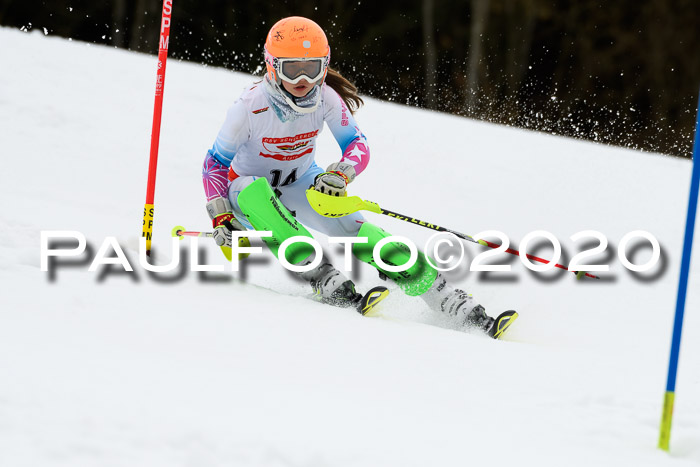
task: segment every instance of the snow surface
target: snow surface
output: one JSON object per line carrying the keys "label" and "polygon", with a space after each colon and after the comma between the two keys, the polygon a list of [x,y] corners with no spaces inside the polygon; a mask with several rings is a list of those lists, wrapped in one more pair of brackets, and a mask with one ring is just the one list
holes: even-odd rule
{"label": "snow surface", "polygon": [[[472,235],[493,228],[507,234],[514,248],[529,231],[544,229],[558,236],[569,258],[582,247],[568,238],[578,231],[595,229],[609,238],[608,253],[592,259],[612,266],[601,281],[576,281],[569,272],[532,274],[515,257],[498,259],[512,265],[512,272],[486,275],[460,267],[450,277],[477,297],[492,315],[513,307],[522,315],[505,342],[457,331],[455,325],[394,288],[378,318],[363,318],[351,311],[330,308],[304,299],[307,289],[265,254],[247,262],[242,273],[146,273],[137,261],[146,182],[156,61],[155,57],[0,28],[0,145],[4,169],[0,173],[0,466],[334,466],[595,465],[676,466],[700,464],[700,272],[696,254],[692,266],[670,454],[656,448],[669,351],[691,166],[687,161],[502,127],[368,99],[357,117],[373,148],[370,168],[351,185],[351,192],[391,209]],[[231,102],[254,77],[172,60],[168,62],[156,200],[154,245],[163,265],[170,257],[170,229],[180,223],[193,230],[208,230],[199,168]],[[628,231],[649,230],[662,244],[662,262],[651,273],[636,275],[625,269],[617,258],[617,244]],[[85,233],[93,255],[58,260],[49,273],[40,271],[40,231],[73,229]],[[130,274],[113,267],[87,272],[93,256],[106,237],[114,235],[136,270]],[[431,231],[369,213],[366,218],[421,245]],[[320,138],[319,164],[325,165],[339,158],[337,145],[327,130]],[[353,277],[362,290],[378,284],[375,271],[358,263]],[[208,264],[225,264],[215,245],[201,243]],[[650,258],[650,248],[642,247],[629,257],[639,264]],[[466,244],[468,260],[483,249]],[[543,246],[532,252],[546,257],[551,250]],[[328,248],[340,266],[342,259],[335,248]]]}

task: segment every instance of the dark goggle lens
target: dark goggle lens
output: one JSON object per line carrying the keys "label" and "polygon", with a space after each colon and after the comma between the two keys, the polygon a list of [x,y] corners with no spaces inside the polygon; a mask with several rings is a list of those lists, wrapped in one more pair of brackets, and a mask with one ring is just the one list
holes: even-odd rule
{"label": "dark goggle lens", "polygon": [[309,78],[314,79],[320,74],[322,67],[322,63],[320,59],[319,60],[307,61],[287,61],[282,63],[282,74],[289,79],[295,79],[303,75],[307,76]]}

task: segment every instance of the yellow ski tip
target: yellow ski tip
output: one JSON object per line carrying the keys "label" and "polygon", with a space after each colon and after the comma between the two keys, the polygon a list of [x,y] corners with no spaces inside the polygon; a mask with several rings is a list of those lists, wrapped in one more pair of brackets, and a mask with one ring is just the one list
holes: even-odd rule
{"label": "yellow ski tip", "polygon": [[376,287],[382,290],[371,290],[368,294],[365,306],[361,310],[362,315],[368,317],[376,316],[378,312],[375,308],[376,305],[389,295],[389,290],[383,287]]}
{"label": "yellow ski tip", "polygon": [[232,261],[232,248],[230,247],[224,246],[220,246],[222,252],[228,261]]}
{"label": "yellow ski tip", "polygon": [[[221,247],[222,252],[228,261],[232,261],[232,247],[222,246]],[[239,237],[238,244],[239,247],[251,247],[248,237]],[[239,261],[244,259],[248,257],[251,253],[239,253],[238,257]]]}
{"label": "yellow ski tip", "polygon": [[496,329],[492,337],[495,339],[500,339],[519,316],[517,312],[513,312],[512,314],[506,314],[507,312],[498,317],[494,325]]}
{"label": "yellow ski tip", "polygon": [[[239,237],[238,246],[241,248],[246,247],[250,247],[251,245],[249,240],[248,237]],[[239,261],[248,257],[251,254],[246,252],[247,253],[239,253]]]}

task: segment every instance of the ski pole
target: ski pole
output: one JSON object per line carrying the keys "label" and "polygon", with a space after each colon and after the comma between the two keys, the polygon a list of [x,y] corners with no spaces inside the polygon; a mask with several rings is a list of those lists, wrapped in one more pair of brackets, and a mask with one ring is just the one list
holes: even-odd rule
{"label": "ski pole", "polygon": [[[188,231],[182,226],[176,226],[171,231],[172,237],[176,237],[182,240],[185,236],[197,237],[214,238],[214,232],[194,231]],[[251,246],[248,237],[240,236],[242,237],[238,237],[238,248],[250,248]],[[231,261],[232,257],[231,247],[229,246],[219,245],[227,260]],[[251,254],[247,252],[240,252],[237,259],[241,260],[246,258]]]}
{"label": "ski pole", "polygon": [[[356,196],[350,197],[335,197],[321,193],[310,188],[306,193],[307,199],[314,210],[324,217],[342,217],[361,210],[365,210],[379,214],[383,214],[396,219],[424,227],[435,231],[451,233],[461,239],[496,249],[502,245],[484,240],[476,240],[471,236],[437,225],[381,208],[377,203],[364,200]],[[583,276],[598,279],[600,277],[581,271],[569,271],[576,275],[579,279]],[[549,265],[550,261],[526,253],[526,258]],[[520,252],[509,247],[506,252],[520,257]],[[557,263],[555,267],[568,271],[567,267]]]}
{"label": "ski pole", "polygon": [[172,0],[163,0],[159,47],[157,77],[155,93],[153,120],[152,126],[146,199],[144,209],[142,237],[146,237],[146,254],[150,257],[154,217],[154,199],[161,121],[165,75],[170,29],[172,6]]}
{"label": "ski pole", "polygon": [[172,229],[172,237],[178,237],[181,239],[186,236],[201,237],[212,238],[214,234],[211,232],[187,231],[181,226],[177,226]]}

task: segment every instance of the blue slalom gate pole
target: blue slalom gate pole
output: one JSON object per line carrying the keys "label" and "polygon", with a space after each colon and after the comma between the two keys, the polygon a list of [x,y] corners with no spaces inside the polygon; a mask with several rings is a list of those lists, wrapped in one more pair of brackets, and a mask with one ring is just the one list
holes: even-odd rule
{"label": "blue slalom gate pole", "polygon": [[693,165],[687,215],[679,283],[671,346],[666,392],[665,392],[658,448],[668,451],[669,447],[675,392],[675,388],[682,329],[689,273],[692,247],[700,183],[700,153],[700,102],[696,119],[693,158]]}

